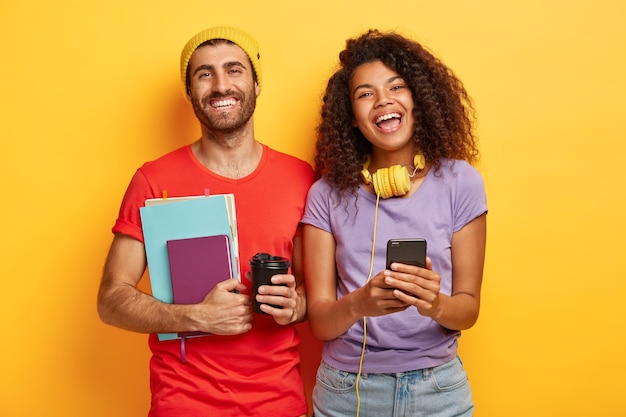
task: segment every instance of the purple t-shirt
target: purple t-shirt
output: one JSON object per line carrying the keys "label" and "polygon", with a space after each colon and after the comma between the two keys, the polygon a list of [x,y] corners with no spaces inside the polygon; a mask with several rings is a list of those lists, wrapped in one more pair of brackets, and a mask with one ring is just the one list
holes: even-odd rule
{"label": "purple t-shirt", "polygon": [[[427,255],[432,259],[433,269],[441,275],[441,292],[450,295],[452,282],[451,245],[452,235],[474,219],[487,211],[486,198],[482,177],[476,169],[464,161],[443,160],[440,171],[431,170],[415,193],[407,198],[379,199],[375,251],[372,276],[385,269],[387,240],[394,238],[425,238],[427,242]],[[333,234],[336,241],[336,259],[339,278],[337,289],[337,299],[365,284],[368,277],[374,231],[376,197],[361,187],[358,191],[358,211],[354,203],[355,197],[348,192],[337,206],[337,196],[324,179],[319,179],[309,191],[303,222]],[[367,336],[363,372],[378,373],[402,372],[436,366],[444,363],[456,356],[459,331],[447,330],[431,319],[420,315],[414,307],[403,311],[383,316],[367,318]],[[324,343],[323,359],[332,366],[345,371],[357,373],[363,340],[363,321],[359,320],[340,338]]]}

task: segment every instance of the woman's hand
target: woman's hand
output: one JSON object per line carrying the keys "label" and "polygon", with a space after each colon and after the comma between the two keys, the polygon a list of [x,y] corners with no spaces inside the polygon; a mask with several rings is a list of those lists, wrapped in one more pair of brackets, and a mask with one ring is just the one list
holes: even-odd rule
{"label": "woman's hand", "polygon": [[433,318],[438,315],[440,303],[440,277],[438,273],[432,270],[432,265],[431,258],[426,257],[426,268],[398,263],[391,263],[391,270],[387,270],[383,272],[385,285],[394,289],[393,292],[394,297],[406,304],[414,306],[421,315]]}
{"label": "woman's hand", "polygon": [[362,287],[356,290],[348,296],[354,297],[354,303],[359,312],[359,316],[380,316],[397,312],[404,310],[411,305],[393,294],[397,290],[385,282],[385,271],[378,274],[371,279]]}

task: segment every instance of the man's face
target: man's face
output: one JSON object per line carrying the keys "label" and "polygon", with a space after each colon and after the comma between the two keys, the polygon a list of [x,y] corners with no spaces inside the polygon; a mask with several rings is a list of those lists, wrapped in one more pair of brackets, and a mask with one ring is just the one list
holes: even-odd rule
{"label": "man's face", "polygon": [[235,131],[246,125],[250,120],[254,112],[259,91],[258,85],[253,81],[253,68],[245,52],[238,45],[225,43],[212,46],[208,45],[200,47],[192,54],[189,63],[189,78],[190,82],[189,95],[195,113],[200,122],[210,131]]}

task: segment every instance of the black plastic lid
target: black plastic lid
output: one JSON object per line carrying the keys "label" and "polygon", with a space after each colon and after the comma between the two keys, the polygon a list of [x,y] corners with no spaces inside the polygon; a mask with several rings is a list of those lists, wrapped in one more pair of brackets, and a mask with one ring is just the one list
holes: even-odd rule
{"label": "black plastic lid", "polygon": [[278,256],[274,256],[267,253],[258,253],[253,257],[251,258],[249,262],[251,266],[255,267],[272,268],[289,268],[290,264],[289,260],[285,258]]}

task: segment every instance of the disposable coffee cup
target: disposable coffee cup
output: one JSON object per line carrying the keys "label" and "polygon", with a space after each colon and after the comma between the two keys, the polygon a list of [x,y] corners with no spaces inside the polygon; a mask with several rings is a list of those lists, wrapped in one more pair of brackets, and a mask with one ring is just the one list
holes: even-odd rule
{"label": "disposable coffee cup", "polygon": [[[260,309],[260,305],[263,304],[256,301],[259,286],[266,285],[276,285],[271,283],[271,276],[278,274],[287,274],[290,266],[289,260],[285,258],[264,253],[258,253],[249,260],[251,268],[252,298],[254,312],[261,314],[267,314]],[[271,305],[273,307],[278,308],[282,308],[281,306]]]}

